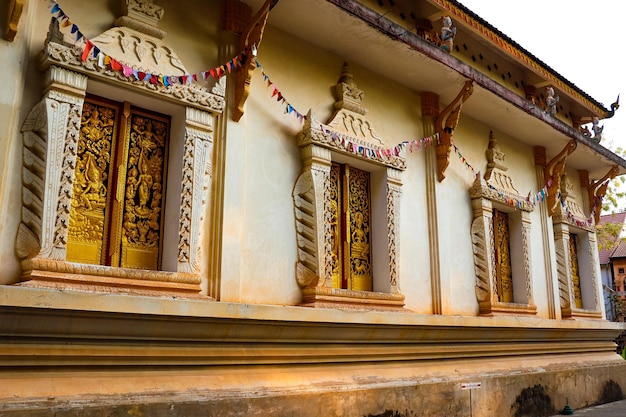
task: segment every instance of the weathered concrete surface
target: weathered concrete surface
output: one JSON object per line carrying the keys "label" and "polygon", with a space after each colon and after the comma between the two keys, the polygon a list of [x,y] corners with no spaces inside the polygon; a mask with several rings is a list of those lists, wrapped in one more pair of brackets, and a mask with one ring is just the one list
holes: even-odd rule
{"label": "weathered concrete surface", "polygon": [[[96,417],[146,416],[155,417],[186,417],[263,416],[267,415],[308,417],[327,416],[367,417],[382,416],[388,417],[469,416],[470,392],[459,387],[461,382],[482,382],[482,387],[472,391],[472,417],[513,416],[541,417],[556,414],[568,403],[574,409],[608,401],[614,401],[620,398],[607,398],[607,392],[611,395],[621,395],[626,383],[626,362],[612,365],[590,367],[581,365],[556,369],[536,369],[505,375],[463,375],[462,365],[447,377],[425,379],[414,364],[407,363],[405,367],[415,369],[414,377],[391,381],[385,380],[385,368],[370,369],[370,376],[352,384],[333,384],[333,366],[326,367],[327,383],[314,382],[309,386],[290,387],[285,386],[281,389],[231,389],[237,377],[236,371],[231,373],[232,381],[224,380],[225,389],[172,391],[137,395],[130,393],[109,396],[89,395],[74,397],[24,398],[16,401],[6,397],[0,406],[0,417],[30,416],[43,417]],[[261,369],[251,367],[249,373],[261,378],[289,381],[295,378],[306,378],[308,373],[317,374],[311,368],[281,369]],[[217,380],[223,379],[227,369],[207,369],[192,372],[181,370],[170,370],[167,377],[183,379],[214,375]],[[158,371],[124,369],[124,373],[133,372],[158,379]],[[337,364],[337,381],[343,373],[350,371],[350,367]],[[106,384],[110,380],[96,376],[100,382]],[[3,383],[10,383],[10,378],[4,378]],[[380,376],[376,377],[373,371],[378,371]],[[24,375],[33,378],[37,374]],[[38,374],[45,380],[46,374]],[[240,374],[242,380],[247,378]]]}

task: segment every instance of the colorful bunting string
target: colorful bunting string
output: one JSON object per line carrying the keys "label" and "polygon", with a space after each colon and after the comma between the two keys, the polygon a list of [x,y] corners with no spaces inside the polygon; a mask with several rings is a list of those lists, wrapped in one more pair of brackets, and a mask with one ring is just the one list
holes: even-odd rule
{"label": "colorful bunting string", "polygon": [[70,20],[68,16],[59,5],[56,0],[49,0],[51,7],[51,15],[59,22],[59,26],[63,28],[70,27],[70,34],[75,35],[74,44],[84,40],[83,50],[81,56],[82,61],[86,61],[91,58],[97,59],[98,65],[102,68],[109,68],[114,71],[123,73],[126,77],[133,77],[138,80],[152,83],[167,87],[173,84],[189,84],[200,79],[206,80],[209,76],[217,80],[226,74],[231,73],[245,64],[249,57],[256,55],[256,48],[254,45],[246,49],[225,63],[212,69],[193,74],[175,75],[171,75],[153,74],[136,69],[125,64],[106,54],[80,31],[79,27]]}
{"label": "colorful bunting string", "polygon": [[271,97],[276,97],[276,101],[284,104],[285,108],[285,114],[293,115],[295,117],[302,123],[306,120],[306,116],[295,109],[285,98],[281,91],[277,87],[270,79],[257,59],[255,59],[256,68],[259,68],[266,84],[268,89],[271,90]]}
{"label": "colorful bunting string", "polygon": [[[55,0],[49,0],[52,17],[58,21],[61,28],[70,28],[69,33],[74,36],[74,44],[84,41],[81,59],[85,61],[93,57],[101,68],[107,67],[126,76],[167,87],[173,84],[189,84],[200,79],[206,80],[209,76],[216,79],[231,73],[245,64],[249,57],[256,57],[256,45],[249,47],[225,63],[212,69],[193,74],[173,75],[151,74],[129,66],[106,54],[82,33],[77,25],[73,23]],[[398,156],[407,149],[411,152],[420,151],[438,141],[438,134],[412,141],[404,141],[394,147],[381,149],[367,147],[352,141],[346,136],[337,134],[326,127],[322,127],[325,134],[331,134],[333,139],[345,149],[366,158],[380,158]],[[272,96],[279,102],[285,105],[285,113],[295,116],[302,124],[307,117],[297,110],[287,101],[282,93],[265,72],[258,59],[254,58],[256,68],[260,68],[263,77]],[[578,220],[571,212],[559,191],[558,196],[562,207],[569,221],[581,227],[592,225],[596,208],[595,204],[590,217],[583,221]],[[530,192],[525,202],[533,206],[545,200],[551,180],[546,185],[531,197]],[[480,175],[461,153],[458,147],[452,142],[453,149],[461,162],[477,179]],[[502,200],[512,207],[521,208],[523,202],[510,198],[492,185],[486,184],[498,193]]]}
{"label": "colorful bunting string", "polygon": [[[529,192],[527,198],[523,201],[512,198],[487,182],[487,187],[498,193],[498,196],[508,205],[521,210],[524,203],[535,206],[539,203],[545,201],[548,190],[552,183],[550,179],[543,188],[533,195]],[[480,173],[475,170],[461,153],[458,147],[452,142],[454,150],[458,157],[467,169],[471,171],[475,178],[479,178]]]}
{"label": "colorful bunting string", "polygon": [[322,126],[321,128],[324,134],[330,135],[336,145],[351,153],[360,155],[368,159],[382,159],[399,156],[408,148],[409,152],[420,151],[434,143],[438,140],[438,134],[423,138],[418,140],[404,141],[399,144],[389,148],[372,148],[352,141],[349,136],[340,134],[332,131],[328,126]]}

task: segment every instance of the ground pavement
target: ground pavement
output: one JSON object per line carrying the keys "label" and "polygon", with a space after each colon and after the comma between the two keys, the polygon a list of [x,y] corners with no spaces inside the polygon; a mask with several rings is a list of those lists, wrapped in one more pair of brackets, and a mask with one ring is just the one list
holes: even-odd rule
{"label": "ground pavement", "polygon": [[[598,417],[626,417],[626,400],[619,401],[591,407],[575,410],[573,416]],[[558,414],[553,417],[563,416],[562,414]]]}

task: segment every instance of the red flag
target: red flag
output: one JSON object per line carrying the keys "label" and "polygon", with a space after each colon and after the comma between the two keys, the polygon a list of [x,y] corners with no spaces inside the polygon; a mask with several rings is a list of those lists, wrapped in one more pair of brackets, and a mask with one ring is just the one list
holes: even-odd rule
{"label": "red flag", "polygon": [[90,52],[94,45],[89,39],[86,39],[85,49],[83,51],[81,58],[83,62],[86,61],[90,53]]}

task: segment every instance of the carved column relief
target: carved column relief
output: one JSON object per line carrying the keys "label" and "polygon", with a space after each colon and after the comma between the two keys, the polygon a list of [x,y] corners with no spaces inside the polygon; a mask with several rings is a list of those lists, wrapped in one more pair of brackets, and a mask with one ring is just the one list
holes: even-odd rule
{"label": "carved column relief", "polygon": [[65,256],[73,183],[82,106],[88,77],[56,67],[51,67],[47,74],[48,90],[43,100],[33,108],[23,124],[22,130],[24,139],[23,160],[23,173],[22,220],[18,232],[16,250],[21,260],[37,257],[44,259],[64,260]]}
{"label": "carved column relief", "polygon": [[193,274],[199,274],[201,257],[200,248],[201,239],[206,228],[204,224],[204,215],[211,187],[212,171],[213,129],[213,121],[210,113],[188,107],[186,113],[185,139],[183,161],[180,219],[178,251],[178,272]]}
{"label": "carved column relief", "polygon": [[398,280],[399,275],[400,243],[399,237],[400,227],[400,207],[402,192],[401,171],[389,168],[387,170],[388,183],[387,186],[387,208],[388,230],[388,245],[390,268],[390,283],[392,292],[400,292],[400,288]]}
{"label": "carved column relief", "polygon": [[474,218],[471,227],[471,235],[473,247],[476,282],[475,290],[480,314],[490,314],[492,302],[497,299],[497,286],[495,270],[495,255],[492,210],[492,205],[490,200],[480,198],[472,199],[473,214]]}
{"label": "carved column relief", "polygon": [[569,253],[569,229],[567,225],[563,223],[554,224],[555,247],[557,266],[559,289],[559,296],[562,318],[569,318],[572,314],[572,294],[569,283],[571,279],[570,275],[571,273]]}
{"label": "carved column relief", "polygon": [[333,219],[338,215],[330,203],[330,151],[310,144],[302,149],[303,162],[309,169],[304,170],[297,180],[293,193],[295,213],[298,253],[298,258],[296,278],[298,284],[301,288],[332,285],[333,260],[331,251],[334,246]]}

